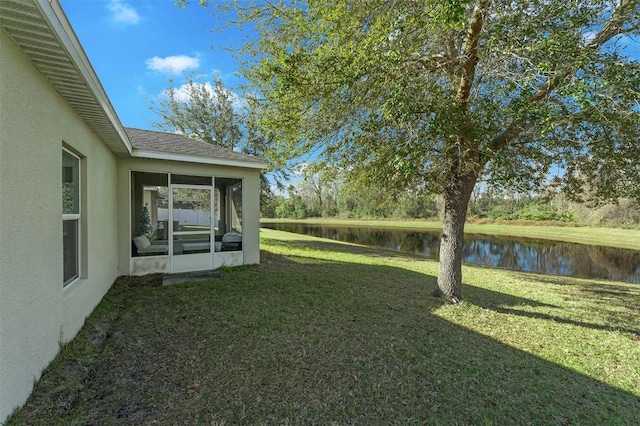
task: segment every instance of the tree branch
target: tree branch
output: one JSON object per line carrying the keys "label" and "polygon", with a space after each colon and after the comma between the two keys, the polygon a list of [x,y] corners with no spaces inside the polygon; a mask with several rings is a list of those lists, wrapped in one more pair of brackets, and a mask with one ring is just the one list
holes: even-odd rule
{"label": "tree branch", "polygon": [[[633,10],[639,0],[621,0],[615,8],[610,17],[600,31],[586,47],[593,51],[597,50],[605,43],[617,35],[623,32],[623,26],[629,12]],[[572,71],[572,66],[569,64],[561,67],[554,78],[549,78],[533,95],[532,100],[536,102],[548,96],[554,89],[558,87],[561,83]]]}
{"label": "tree branch", "polygon": [[[624,31],[623,26],[629,13],[635,8],[639,0],[620,0],[620,1],[601,30],[587,46],[588,49],[595,51],[612,38]],[[533,103],[539,102],[543,99],[550,99],[549,96],[573,70],[572,64],[566,64],[561,67],[553,78],[548,78],[542,86],[538,88],[531,98]],[[502,148],[518,135],[523,127],[523,124],[514,121],[500,134],[495,137],[491,143],[491,147],[494,152]]]}
{"label": "tree branch", "polygon": [[460,104],[466,107],[469,102],[469,96],[473,81],[478,61],[478,46],[485,17],[489,7],[490,0],[478,0],[472,14],[466,36],[464,51],[461,58],[460,83],[457,93],[457,99]]}
{"label": "tree branch", "polygon": [[615,8],[611,16],[600,31],[588,45],[588,47],[595,50],[615,36],[624,32],[623,27],[628,14],[635,8],[639,0],[621,0],[619,4]]}
{"label": "tree branch", "polygon": [[435,71],[439,69],[444,69],[448,74],[453,66],[456,62],[445,56],[441,54],[437,54],[427,57],[419,56],[417,55],[409,59],[408,63],[413,63],[418,65],[427,71]]}

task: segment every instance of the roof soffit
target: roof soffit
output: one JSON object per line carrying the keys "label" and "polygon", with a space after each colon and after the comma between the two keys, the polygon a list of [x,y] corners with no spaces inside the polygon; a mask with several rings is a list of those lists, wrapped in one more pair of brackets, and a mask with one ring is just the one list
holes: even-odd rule
{"label": "roof soffit", "polygon": [[118,155],[130,155],[131,145],[117,116],[98,78],[57,0],[0,0],[0,26],[44,77],[107,146]]}

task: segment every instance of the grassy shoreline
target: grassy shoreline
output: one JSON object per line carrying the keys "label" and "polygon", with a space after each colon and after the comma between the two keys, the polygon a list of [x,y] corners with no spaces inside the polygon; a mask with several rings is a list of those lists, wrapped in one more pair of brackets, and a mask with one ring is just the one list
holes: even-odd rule
{"label": "grassy shoreline", "polygon": [[[487,223],[480,224],[474,223],[467,223],[464,228],[467,233],[531,238],[538,239],[561,241],[582,244],[612,247],[624,249],[640,250],[640,229],[605,228],[582,226],[562,226],[558,225]],[[371,220],[319,218],[301,220],[289,219],[261,219],[261,223],[297,223],[338,226],[352,226],[437,231],[442,230],[442,223],[437,221],[401,220]]]}
{"label": "grassy shoreline", "polygon": [[73,341],[63,347],[60,356],[47,368],[26,406],[14,415],[7,425],[109,424],[440,424],[444,425],[561,424],[579,425],[636,424],[640,413],[640,315],[640,285],[528,274],[464,265],[464,302],[456,307],[430,295],[436,285],[437,262],[419,257],[262,228],[262,264],[223,270],[220,279],[162,287],[158,276],[119,278]]}

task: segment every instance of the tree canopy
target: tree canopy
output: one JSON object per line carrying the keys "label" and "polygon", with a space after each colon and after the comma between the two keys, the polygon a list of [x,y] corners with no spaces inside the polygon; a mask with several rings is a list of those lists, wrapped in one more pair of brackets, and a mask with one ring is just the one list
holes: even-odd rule
{"label": "tree canopy", "polygon": [[245,46],[246,63],[244,73],[254,94],[261,129],[275,142],[272,158],[283,160],[314,152],[322,163],[336,165],[366,185],[381,188],[424,188],[445,194],[445,211],[438,283],[440,292],[455,301],[461,297],[461,259],[463,230],[470,193],[480,177],[488,179],[494,184],[526,189],[548,183],[550,177],[568,193],[578,193],[588,183],[600,196],[640,198],[640,62],[628,53],[640,31],[640,3],[636,0],[564,0],[457,0],[439,1],[337,0],[275,1],[259,0],[252,3],[238,2],[228,10],[236,12],[239,23],[248,23],[258,36]]}
{"label": "tree canopy", "polygon": [[261,122],[281,144],[279,151],[290,156],[316,149],[325,161],[338,162],[358,176],[368,176],[373,183],[395,187],[427,183],[442,189],[459,170],[453,162],[477,172],[487,172],[494,182],[522,186],[536,186],[546,178],[553,164],[561,171],[564,186],[577,189],[581,182],[596,183],[601,192],[612,195],[636,187],[639,125],[640,68],[637,60],[625,57],[625,43],[634,43],[625,36],[638,32],[639,10],[637,1],[625,0],[620,3],[600,1],[490,1],[467,2],[466,13],[460,21],[437,19],[439,10],[425,1],[355,1],[263,2],[244,9],[242,17],[255,23],[260,36],[248,49],[254,56],[245,74],[261,95]]}
{"label": "tree canopy", "polygon": [[238,106],[236,105],[238,97],[224,86],[220,78],[214,76],[212,85],[208,82],[203,83],[195,80],[192,75],[187,75],[186,83],[179,88],[175,88],[173,79],[169,79],[169,87],[164,91],[165,96],[155,103],[151,103],[151,110],[160,116],[161,120],[153,123],[154,126],[164,131],[179,132],[184,135],[205,142],[233,149],[240,147],[243,136],[243,118]]}
{"label": "tree canopy", "polygon": [[[213,82],[197,80],[193,75],[187,74],[185,83],[179,87],[175,86],[173,78],[168,81],[168,86],[159,100],[150,104],[150,109],[162,119],[151,124],[164,131],[176,132],[197,140],[258,156],[264,156],[269,142],[258,127],[252,111],[248,109],[245,101],[231,90],[225,87],[221,79],[214,74]],[[261,173],[261,198],[263,202],[271,193],[270,183],[265,175]]]}

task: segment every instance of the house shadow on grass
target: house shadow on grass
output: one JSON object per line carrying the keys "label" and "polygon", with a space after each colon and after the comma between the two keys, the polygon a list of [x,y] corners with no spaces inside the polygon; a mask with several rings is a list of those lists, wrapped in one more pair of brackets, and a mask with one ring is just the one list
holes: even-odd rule
{"label": "house shadow on grass", "polygon": [[[115,285],[76,338],[78,347],[91,347],[98,330],[106,331],[103,356],[77,354],[69,358],[68,351],[44,375],[31,399],[9,424],[352,424],[562,424],[589,425],[637,423],[640,406],[639,397],[446,320],[435,311],[453,308],[431,295],[436,284],[436,277],[393,266],[319,259],[304,249],[344,251],[342,244],[295,242],[283,243],[290,248],[298,244],[301,250],[290,256],[264,251],[261,265],[224,271],[218,280],[173,286],[127,286],[126,277]],[[471,305],[477,298],[490,307],[536,306],[534,301],[488,290],[467,287]],[[60,390],[70,366],[80,364],[84,372],[68,390]],[[351,248],[347,251],[369,254],[368,248]]]}
{"label": "house shadow on grass", "polygon": [[400,252],[396,250],[350,243],[323,239],[319,238],[311,239],[268,240],[270,244],[276,247],[281,247],[289,249],[299,249],[303,250],[312,249],[326,252],[345,251],[351,254],[356,254],[374,257],[395,258],[425,260],[424,256],[408,253]]}

